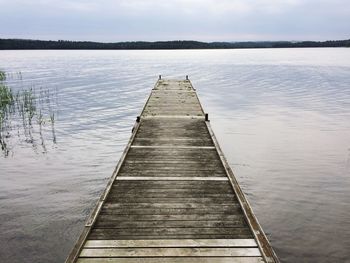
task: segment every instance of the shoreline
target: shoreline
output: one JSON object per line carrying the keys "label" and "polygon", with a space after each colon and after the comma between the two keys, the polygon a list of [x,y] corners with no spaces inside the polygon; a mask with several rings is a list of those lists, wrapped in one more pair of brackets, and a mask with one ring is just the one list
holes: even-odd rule
{"label": "shoreline", "polygon": [[13,39],[0,39],[0,50],[192,50],[203,49],[207,50],[214,49],[265,49],[288,48],[325,48],[346,47],[350,47],[350,39],[344,40],[314,41],[302,41],[298,42],[286,41],[257,41],[235,42],[211,42],[187,41],[163,41],[147,42],[143,41],[106,43],[86,41],[73,41],[59,40],[57,41],[47,40]]}

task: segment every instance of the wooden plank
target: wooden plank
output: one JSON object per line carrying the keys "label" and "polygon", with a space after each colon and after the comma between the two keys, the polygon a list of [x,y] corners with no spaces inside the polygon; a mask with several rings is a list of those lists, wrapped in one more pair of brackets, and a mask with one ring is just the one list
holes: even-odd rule
{"label": "wooden plank", "polygon": [[224,190],[231,192],[231,187],[226,180],[180,180],[166,180],[142,180],[142,176],[140,180],[116,180],[113,185],[114,189],[116,190],[120,189],[139,188],[147,187],[145,188],[170,189],[185,189],[187,188],[192,189],[215,188],[217,187]]}
{"label": "wooden plank", "polygon": [[235,209],[240,206],[239,205],[238,203],[234,203],[227,205],[223,204],[219,206],[217,205],[206,204],[196,203],[169,203],[171,204],[165,203],[121,203],[109,202],[105,202],[104,206],[102,207],[105,209],[112,209],[110,210],[116,209],[120,210],[133,209],[184,209],[207,209],[209,210],[217,208],[218,210],[225,209],[223,210],[231,209]]}
{"label": "wooden plank", "polygon": [[142,120],[150,123],[143,126],[141,130],[138,133],[137,138],[148,138],[155,139],[162,138],[166,139],[167,134],[172,136],[167,138],[168,139],[185,138],[195,140],[206,140],[211,141],[210,135],[206,129],[202,126],[190,124],[193,120],[186,121],[188,122],[181,126],[177,125],[178,126],[171,126],[167,123],[173,119],[165,119],[161,122],[154,123],[149,120]]}
{"label": "wooden plank", "polygon": [[172,118],[165,118],[167,119],[159,118],[148,118],[142,119],[141,126],[138,135],[151,135],[156,134],[160,135],[165,134],[172,134],[176,135],[175,137],[179,136],[182,137],[196,134],[198,133],[202,135],[209,135],[208,131],[206,128],[205,124],[202,119],[198,119],[178,118],[180,119]]}
{"label": "wooden plank", "polygon": [[152,169],[152,167],[148,167],[147,169],[142,170],[132,169],[129,167],[123,167],[123,168],[120,173],[120,176],[142,176],[140,177],[147,176],[169,177],[169,173],[174,177],[179,177],[176,179],[180,180],[182,176],[183,177],[224,177],[223,171],[221,169],[217,170],[213,168],[211,169],[193,169],[189,170],[183,169],[180,167],[176,169],[167,168],[161,169]]}
{"label": "wooden plank", "polygon": [[111,220],[100,220],[98,219],[95,225],[96,228],[157,228],[176,227],[176,228],[185,227],[211,228],[224,227],[222,228],[233,227],[245,227],[246,223],[243,217],[234,221],[220,221],[222,220],[214,221],[201,221],[193,220],[195,221],[184,220],[174,221],[176,220],[168,221],[170,220],[160,221],[139,221]]}
{"label": "wooden plank", "polygon": [[131,234],[114,236],[108,232],[103,234],[99,233],[94,233],[89,235],[87,239],[113,239],[128,240],[141,240],[145,239],[146,240],[161,239],[165,240],[170,239],[230,239],[234,238],[241,239],[254,238],[252,234],[247,232],[246,233],[226,234],[215,233],[213,234],[194,234],[190,233],[182,234],[176,235],[178,234],[170,234],[162,235],[154,233],[142,234],[137,234],[129,235]]}
{"label": "wooden plank", "polygon": [[[147,194],[168,194],[170,198],[170,196],[184,193],[186,198],[186,194],[210,195],[213,194],[232,194],[233,196],[233,191],[229,187],[223,186],[209,187],[211,186],[193,187],[181,186],[177,185],[164,187],[159,187],[159,188],[150,186],[143,188],[139,186],[132,187],[128,187],[122,188],[117,184],[113,186],[113,194],[119,195],[126,194],[130,195],[131,194],[135,194],[135,197],[138,197],[138,195]],[[142,179],[141,182],[145,182]],[[172,181],[166,181],[170,183]],[[132,181],[138,181],[137,180]],[[175,180],[178,181],[178,179]]]}
{"label": "wooden plank", "polygon": [[214,263],[212,262],[219,263],[261,263],[265,261],[260,257],[178,257],[176,258],[172,257],[163,257],[159,258],[79,258],[78,263]]}
{"label": "wooden plank", "polygon": [[213,146],[170,146],[148,146],[132,145],[131,148],[155,148],[172,149],[215,149],[215,147]]}
{"label": "wooden plank", "polygon": [[187,181],[228,181],[228,178],[226,177],[181,177],[171,177],[169,176],[165,177],[161,177],[153,176],[155,177],[139,176],[138,177],[132,176],[119,176],[115,179],[118,180],[134,180],[141,181],[145,180],[160,181],[158,180],[167,181],[180,181],[178,180]]}
{"label": "wooden plank", "polygon": [[170,104],[166,107],[147,107],[146,111],[145,112],[146,116],[150,115],[153,116],[163,115],[172,116],[176,115],[183,116],[203,116],[203,114],[200,110],[200,108],[193,108],[188,106],[184,104],[182,106],[184,107],[177,107]]}
{"label": "wooden plank", "polygon": [[94,228],[90,234],[89,239],[120,239],[119,236],[140,236],[144,235],[155,236],[169,236],[176,235],[174,236],[189,235],[195,235],[199,236],[204,235],[224,235],[231,236],[230,238],[236,237],[239,238],[247,238],[252,236],[250,230],[246,227],[237,227],[223,228],[219,227],[215,228],[207,228],[185,227],[181,228],[171,227],[165,228],[132,228],[128,229],[104,228]]}
{"label": "wooden plank", "polygon": [[223,190],[225,191],[224,193],[231,193],[232,190],[228,191],[227,189],[209,188],[210,187],[206,188],[197,188],[189,189],[191,188],[179,189],[164,189],[144,188],[140,188],[132,189],[134,188],[119,189],[119,192],[127,194],[135,194],[135,196],[145,193],[151,194],[152,193],[158,194],[162,193],[169,194],[183,194],[181,193],[188,194],[195,194],[193,193],[202,194],[218,194],[223,193]]}
{"label": "wooden plank", "polygon": [[[123,163],[126,165],[135,165],[139,164],[141,165],[145,165],[149,164],[153,166],[162,166],[166,164],[169,165],[184,165],[186,168],[187,164],[189,166],[198,166],[205,165],[208,167],[214,166],[212,163],[211,165],[206,165],[208,164],[208,160],[207,159],[195,160],[180,160],[176,159],[168,160],[170,159],[154,160],[137,159],[131,160],[133,159],[128,159]],[[214,165],[216,166],[217,164]]]}
{"label": "wooden plank", "polygon": [[136,139],[134,145],[147,146],[151,146],[154,144],[162,145],[167,144],[177,146],[181,145],[182,146],[212,146],[212,142],[208,139],[204,138],[199,138],[199,139],[183,137],[171,138],[170,139],[165,135],[161,134],[163,135],[153,136],[157,138],[155,138],[141,137],[141,136]]}
{"label": "wooden plank", "polygon": [[180,93],[164,94],[159,93],[157,94],[151,94],[151,96],[149,102],[146,107],[147,109],[148,104],[159,101],[160,103],[169,102],[173,104],[179,105],[184,104],[192,104],[190,105],[197,104],[198,106],[198,100],[195,93],[179,92]]}
{"label": "wooden plank", "polygon": [[201,203],[206,204],[210,203],[214,205],[217,205],[230,204],[233,202],[238,202],[236,198],[222,198],[200,197],[195,198],[191,197],[188,198],[184,197],[165,197],[161,198],[157,197],[138,197],[128,195],[127,197],[119,196],[115,198],[112,196],[107,197],[107,202],[111,201],[115,202],[126,203],[153,203],[157,202],[158,203],[181,203],[179,202],[186,203]]}
{"label": "wooden plank", "polygon": [[148,115],[155,116],[159,115],[172,116],[175,114],[181,116],[203,116],[201,112],[198,110],[193,110],[179,109],[172,107],[170,107],[166,109],[147,109],[145,112],[146,116]]}
{"label": "wooden plank", "polygon": [[[164,127],[153,127],[150,124],[149,127],[147,127],[139,132],[137,138],[135,139],[140,139],[140,138],[144,139],[163,140],[183,140],[202,141],[204,140],[212,144],[212,142],[208,133],[206,130],[199,130],[199,128],[197,128],[193,130],[190,129],[189,124],[184,127],[180,129],[180,128],[174,129],[176,128],[170,127],[166,128],[166,130],[163,130]],[[154,128],[155,128],[159,129],[157,131],[153,131]]]}
{"label": "wooden plank", "polygon": [[179,92],[180,93],[164,94],[159,93],[157,94],[151,94],[151,96],[149,102],[146,106],[147,107],[150,103],[159,101],[160,103],[169,102],[178,105],[185,104],[187,103],[193,105],[193,104],[197,104],[198,106],[198,100],[195,93]]}
{"label": "wooden plank", "polygon": [[[206,178],[210,178],[207,180],[196,177],[184,177],[186,176],[170,177],[162,176],[158,179],[152,179],[158,177],[156,176],[146,177],[145,181],[143,176],[119,176],[123,179],[116,179],[112,186],[114,190],[122,189],[139,188],[146,188],[153,189],[151,188],[162,189],[199,189],[213,189],[218,188],[223,191],[230,193],[234,193],[227,179],[221,180],[218,178],[226,178],[224,177],[216,177],[213,179],[210,177],[203,177]],[[199,178],[196,180],[192,180],[192,178]],[[135,179],[128,180],[128,178],[133,178]]]}
{"label": "wooden plank", "polygon": [[213,162],[209,163],[205,162],[198,162],[194,163],[184,162],[184,163],[172,161],[164,160],[166,161],[158,162],[147,162],[147,161],[142,163],[140,162],[125,162],[123,168],[128,169],[140,169],[141,171],[140,167],[146,167],[149,169],[169,169],[188,170],[196,171],[199,170],[216,169],[220,169],[222,168],[219,163]]}
{"label": "wooden plank", "polygon": [[139,138],[135,140],[135,145],[144,146],[180,146],[178,145],[187,146],[209,146],[211,145],[210,141],[202,140],[183,140],[180,142],[173,140],[165,140],[159,139],[155,140],[151,140]]}
{"label": "wooden plank", "polygon": [[[148,162],[142,163],[125,163],[122,168],[125,170],[131,170],[129,171],[138,170],[142,171],[145,170],[158,170],[161,172],[165,170],[184,171],[200,172],[209,170],[214,172],[217,170],[224,171],[220,165],[219,163],[214,162],[210,164],[204,163],[199,163],[195,164],[187,163],[182,164],[180,163],[173,163],[166,161],[162,162],[164,163],[152,163]],[[172,177],[171,173],[169,176]],[[140,169],[143,168],[143,170]]]}
{"label": "wooden plank", "polygon": [[174,137],[180,136],[181,137],[187,136],[194,135],[199,132],[199,134],[204,135],[208,135],[210,136],[205,124],[202,119],[190,119],[178,118],[180,119],[172,118],[168,118],[164,119],[160,118],[147,118],[142,120],[141,124],[141,128],[139,131],[138,135],[151,135],[156,134],[160,135],[165,134],[169,134],[173,133],[175,135]]}
{"label": "wooden plank", "polygon": [[104,248],[96,249],[84,248],[81,253],[79,257],[177,257],[181,256],[202,257],[216,257],[225,256],[236,257],[234,256],[248,257],[261,256],[260,252],[258,248],[202,248],[204,247],[191,248],[185,247],[187,248],[141,248],[135,249],[131,248]]}
{"label": "wooden plank", "polygon": [[[211,171],[213,170],[207,171],[201,171],[195,172],[197,171],[192,171],[176,170],[171,173],[172,176],[181,179],[181,177],[223,177],[226,175],[221,171]],[[120,171],[119,176],[136,176],[134,177],[143,176],[155,176],[155,171],[153,170],[137,171],[131,171],[123,170],[125,171]],[[170,173],[166,170],[156,173],[157,178],[158,177],[168,177]]]}
{"label": "wooden plank", "polygon": [[[175,145],[174,147],[166,145],[153,145],[149,146],[137,145],[139,147],[132,147],[137,149],[137,153],[134,153],[127,158],[126,162],[135,161],[141,161],[142,159],[147,162],[152,160],[156,161],[169,162],[175,162],[184,161],[184,165],[189,162],[198,161],[197,163],[205,164],[206,162],[210,167],[210,163],[217,165],[220,165],[220,161],[218,155],[206,152],[206,150],[202,151],[184,151],[183,148],[187,146],[182,146],[182,150],[178,145],[176,150]],[[194,146],[198,149],[199,148],[208,147],[206,146]],[[148,152],[151,156],[146,156]],[[164,153],[164,155],[161,154]]]}
{"label": "wooden plank", "polygon": [[158,146],[153,146],[143,147],[135,145],[132,145],[131,154],[135,152],[138,153],[146,152],[150,152],[156,154],[164,153],[166,157],[167,156],[171,156],[174,155],[176,156],[184,154],[189,156],[190,157],[195,157],[196,154],[201,154],[205,155],[218,156],[218,154],[214,145],[201,147],[199,146],[182,146],[174,147],[162,146],[156,147]]}
{"label": "wooden plank", "polygon": [[232,198],[233,201],[234,194],[222,193],[215,194],[211,193],[195,193],[191,192],[187,193],[181,192],[183,193],[169,193],[165,192],[159,193],[138,193],[137,195],[133,194],[120,193],[119,191],[114,191],[109,194],[115,198],[128,198],[132,199],[132,197],[143,198],[175,198],[179,197],[190,198]]}
{"label": "wooden plank", "polygon": [[[167,139],[170,139],[179,137],[181,138],[202,139],[206,139],[211,140],[210,136],[204,124],[203,120],[187,119],[182,118],[178,120],[173,118],[147,118],[142,120],[141,124],[141,128],[138,133],[137,138],[141,137],[150,138],[154,136],[158,136],[156,138],[167,135],[173,135]],[[142,123],[145,122],[146,124]],[[181,120],[181,122],[178,121]]]}
{"label": "wooden plank", "polygon": [[180,239],[182,240],[175,239],[173,240],[170,239],[166,240],[88,240],[83,247],[88,248],[109,248],[126,247],[124,248],[141,247],[258,247],[254,239]]}
{"label": "wooden plank", "polygon": [[144,221],[160,221],[167,220],[165,221],[180,220],[200,221],[213,220],[230,221],[234,221],[242,217],[242,216],[241,212],[240,214],[234,214],[230,215],[224,214],[205,214],[201,215],[195,214],[190,214],[182,215],[178,214],[174,214],[154,215],[156,214],[148,215],[142,215],[142,218],[138,215],[116,215],[100,214],[99,216],[99,220],[104,220],[109,221],[113,220],[136,221],[141,219]]}
{"label": "wooden plank", "polygon": [[[209,163],[207,162],[212,162],[216,164],[219,164],[216,156],[212,156],[205,154],[199,153],[198,156],[193,156],[190,158],[185,158],[188,156],[183,156],[173,155],[172,159],[170,159],[170,156],[163,156],[161,162],[165,163],[167,162],[171,164],[171,163],[175,163],[179,162],[184,161],[184,163],[196,162],[202,164]],[[160,158],[160,152],[153,152],[155,151],[151,152],[150,153],[151,156],[143,156],[143,153],[139,153],[134,155],[135,156],[128,156],[127,160],[125,161],[128,163],[135,161],[135,162],[142,161],[146,164],[148,163],[152,163],[152,158]]]}
{"label": "wooden plank", "polygon": [[205,119],[204,114],[202,115],[170,115],[152,115],[146,115],[142,116],[143,119],[147,119],[160,118],[167,118],[182,119],[180,118],[187,119],[198,119],[203,120]]}
{"label": "wooden plank", "polygon": [[[190,173],[196,174],[204,172],[210,173],[214,173],[215,174],[217,170],[223,171],[221,170],[223,169],[219,166],[211,167],[192,168],[188,167],[187,169],[180,166],[176,166],[168,167],[167,166],[163,167],[162,166],[154,167],[151,165],[128,165],[122,167],[122,170],[125,174],[126,172],[130,173],[134,172],[140,174],[148,172],[148,173],[152,173],[153,176],[157,176],[159,172],[159,174],[169,173],[168,174],[168,175],[174,172],[175,173],[181,173],[185,174]],[[215,175],[208,175],[210,176],[214,176],[215,178]]]}
{"label": "wooden plank", "polygon": [[182,160],[182,159],[187,160],[200,160],[204,158],[209,161],[214,160],[219,161],[219,157],[216,151],[215,147],[210,146],[210,148],[206,147],[197,147],[199,146],[194,147],[182,146],[178,147],[160,146],[162,145],[156,146],[150,146],[144,147],[146,146],[139,147],[135,144],[130,150],[129,155],[128,153],[127,159],[131,158],[134,159],[139,158],[143,158],[147,160],[151,158],[157,159],[158,158],[162,158],[165,160],[171,159]]}
{"label": "wooden plank", "polygon": [[148,112],[147,115],[143,116],[143,118],[152,117],[157,117],[157,118],[161,117],[166,118],[170,117],[175,118],[179,118],[182,116],[185,118],[194,118],[198,117],[204,119],[204,117],[202,114],[198,114],[195,112],[176,112],[177,115],[171,115],[174,113],[170,111],[171,112],[162,112],[157,115],[156,113]]}
{"label": "wooden plank", "polygon": [[[198,164],[200,164],[204,165],[209,162],[214,162],[212,163],[216,166],[220,164],[216,161],[218,160],[213,160],[214,158],[213,156],[201,154],[197,157],[195,157],[187,159],[188,158],[177,156],[173,156],[173,159],[171,159],[167,156],[164,156],[163,161],[162,159],[163,164],[167,164],[166,163],[175,165],[181,163],[181,161],[184,161],[184,164],[190,164],[190,162],[194,162],[198,161]],[[129,164],[133,162],[133,161],[138,162],[145,162],[142,164],[146,164],[148,163],[152,164],[155,162],[152,162],[151,156],[154,156],[154,158],[159,158],[159,153],[154,153],[150,156],[144,157],[142,157],[142,154],[136,155],[132,157],[128,155],[128,159],[126,160],[126,164]],[[225,170],[223,169],[219,169],[223,171]]]}
{"label": "wooden plank", "polygon": [[[198,176],[200,177],[204,176],[215,177],[217,173],[222,173],[224,170],[219,166],[210,166],[212,167],[203,166],[193,167],[189,166],[185,168],[180,166],[168,166],[164,165],[163,168],[161,165],[157,166],[150,165],[144,164],[146,165],[127,165],[123,166],[121,172],[128,173],[122,176],[128,176],[128,174],[136,173],[141,176],[158,176],[159,173],[161,177],[166,173],[168,178],[170,174],[173,177],[172,173],[179,173],[185,176],[195,176],[195,174],[199,174]],[[200,175],[203,173],[205,175]]]}
{"label": "wooden plank", "polygon": [[198,106],[194,106],[191,104],[183,104],[179,105],[175,103],[174,104],[166,103],[165,103],[161,105],[158,103],[153,103],[152,107],[150,104],[149,104],[146,109],[147,112],[147,110],[151,111],[166,112],[174,112],[172,113],[181,112],[189,112],[187,111],[194,112],[201,111],[200,107]]}
{"label": "wooden plank", "polygon": [[[138,189],[142,190],[143,188],[154,189],[191,189],[195,190],[195,189],[199,190],[204,189],[213,189],[217,188],[223,191],[230,193],[233,191],[231,187],[226,180],[192,180],[185,177],[181,180],[182,177],[174,179],[171,176],[170,180],[165,177],[160,177],[160,179],[152,179],[155,177],[152,177],[146,180],[139,176],[139,180],[135,178],[136,179],[129,180],[126,178],[122,180],[116,179],[113,185],[113,190],[117,191],[121,190],[121,191],[125,190],[127,191],[133,189]],[[219,182],[224,183],[226,184],[219,184]],[[183,181],[183,184],[178,183]],[[196,181],[199,184],[195,184]],[[204,181],[207,184],[203,184]],[[218,178],[223,178],[222,176]]]}
{"label": "wooden plank", "polygon": [[[183,156],[174,154],[171,157],[170,155],[160,156],[162,152],[160,152],[152,150],[148,152],[151,156],[146,156],[144,155],[148,153],[146,152],[138,152],[138,153],[128,157],[126,161],[126,162],[130,162],[135,161],[135,162],[142,161],[145,163],[150,162],[152,162],[152,158],[162,158],[161,162],[179,162],[183,161],[188,163],[193,162],[203,163],[210,162],[217,162],[216,158],[218,157],[216,156],[212,156],[206,153],[205,154],[201,153],[197,153],[199,154],[195,156],[186,156],[188,155]],[[182,154],[186,154],[183,152],[182,150]]]}
{"label": "wooden plank", "polygon": [[168,103],[163,105],[163,106],[158,103],[154,103],[153,106],[148,105],[146,109],[145,113],[149,113],[162,114],[166,113],[172,115],[178,115],[185,114],[198,115],[196,114],[202,115],[202,113],[200,107],[191,105],[192,104],[189,100],[187,103],[183,103],[180,105],[176,104],[176,102],[174,103]]}
{"label": "wooden plank", "polygon": [[140,132],[135,141],[135,145],[140,140],[148,141],[152,140],[153,141],[157,141],[157,140],[165,142],[170,141],[178,143],[181,143],[182,141],[187,142],[206,142],[209,146],[213,146],[212,142],[210,138],[207,134],[203,132],[193,131],[189,131],[185,132],[186,129],[184,127],[184,131],[177,129],[179,130],[171,129],[173,130],[170,134],[170,131],[166,132],[162,131],[158,131],[157,133],[154,133],[150,131]]}
{"label": "wooden plank", "polygon": [[167,214],[199,214],[197,215],[210,214],[236,214],[241,212],[240,206],[235,206],[225,207],[227,206],[218,207],[208,207],[201,209],[190,209],[182,208],[176,209],[168,208],[170,209],[162,208],[151,208],[145,209],[137,208],[139,209],[123,208],[114,209],[110,208],[102,208],[101,213],[105,214],[126,215],[124,214],[141,215],[139,216],[147,215],[158,214],[156,215]]}
{"label": "wooden plank", "polygon": [[[212,142],[210,138],[207,133],[198,131],[199,130],[193,131],[189,131],[185,128],[182,130],[178,129],[176,130],[172,128],[168,128],[167,132],[160,130],[155,133],[151,131],[141,131],[138,135],[136,139],[135,143],[137,143],[137,140],[149,140],[158,141],[156,140],[165,141],[173,141],[177,143],[181,143],[181,141],[191,142],[195,142],[199,141],[201,142],[205,142],[210,145],[207,146],[213,146]],[[170,133],[169,129],[173,131]]]}
{"label": "wooden plank", "polygon": [[152,91],[152,95],[163,94],[167,94],[171,95],[174,92],[180,92],[178,91],[189,93],[196,94],[196,90],[195,92],[191,87],[187,87],[185,88],[176,89],[158,90],[154,90]]}

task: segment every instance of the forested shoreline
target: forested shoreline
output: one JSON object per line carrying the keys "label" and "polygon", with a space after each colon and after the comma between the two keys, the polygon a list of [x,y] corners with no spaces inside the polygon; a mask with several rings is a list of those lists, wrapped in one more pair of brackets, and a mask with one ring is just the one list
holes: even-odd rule
{"label": "forested shoreline", "polygon": [[346,40],[313,41],[302,41],[298,42],[284,41],[269,41],[253,42],[249,41],[245,42],[210,42],[188,41],[163,41],[149,42],[141,41],[108,43],[84,41],[69,41],[63,40],[53,41],[39,40],[17,39],[0,39],[0,50],[43,49],[92,49],[96,50],[100,49],[119,50],[130,50],[163,49],[230,49],[253,48],[283,48],[328,47],[350,47],[350,39]]}

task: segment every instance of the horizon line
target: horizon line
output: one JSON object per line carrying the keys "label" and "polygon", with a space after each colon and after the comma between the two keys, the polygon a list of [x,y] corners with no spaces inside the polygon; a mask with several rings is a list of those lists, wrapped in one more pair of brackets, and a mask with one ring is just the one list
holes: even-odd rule
{"label": "horizon line", "polygon": [[104,44],[121,43],[127,43],[142,42],[146,43],[169,42],[190,42],[209,43],[207,44],[214,43],[244,43],[275,42],[289,42],[293,43],[310,42],[317,42],[319,43],[333,41],[345,41],[350,40],[350,36],[349,38],[343,39],[339,39],[317,40],[249,40],[231,41],[225,40],[227,41],[205,41],[186,39],[178,40],[180,39],[168,40],[156,40],[152,41],[144,40],[135,40],[113,41],[109,41],[105,42],[105,41],[82,40],[75,40],[55,39],[57,40],[49,39],[50,40],[42,39],[20,38],[0,38],[0,40],[9,40],[42,41],[53,41],[57,42],[61,41],[74,42],[83,42],[100,43]]}

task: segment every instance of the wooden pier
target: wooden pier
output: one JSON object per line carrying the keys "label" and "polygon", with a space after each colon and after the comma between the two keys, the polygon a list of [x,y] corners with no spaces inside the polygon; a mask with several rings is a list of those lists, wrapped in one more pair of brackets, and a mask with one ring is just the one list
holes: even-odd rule
{"label": "wooden pier", "polygon": [[132,130],[132,135],[114,172],[76,244],[65,262],[94,263],[109,262],[136,263],[223,262],[251,263],[264,262],[279,262],[276,256],[237,182],[221,150],[210,126],[208,115],[204,113],[194,88],[186,76],[186,80],[158,80]]}

